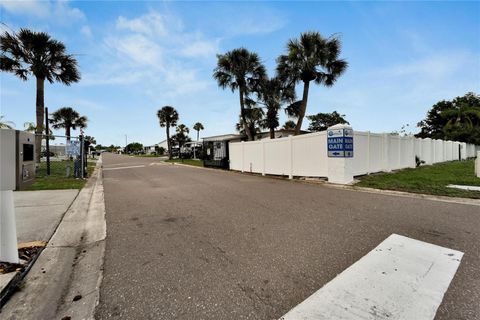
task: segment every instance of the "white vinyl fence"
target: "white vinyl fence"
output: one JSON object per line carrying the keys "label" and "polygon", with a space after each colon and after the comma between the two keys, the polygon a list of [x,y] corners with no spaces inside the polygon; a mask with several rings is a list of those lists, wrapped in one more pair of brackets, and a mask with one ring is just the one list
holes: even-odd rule
{"label": "white vinyl fence", "polygon": [[[328,177],[327,137],[326,131],[290,137],[247,142],[229,143],[230,170],[235,170],[256,173],[277,175],[319,177]],[[480,149],[474,145],[459,142],[416,138],[412,136],[401,137],[389,134],[380,134],[354,131],[354,157],[348,159],[351,163],[354,176],[383,171],[389,171],[416,166],[415,157],[429,164],[475,157],[476,148]]]}

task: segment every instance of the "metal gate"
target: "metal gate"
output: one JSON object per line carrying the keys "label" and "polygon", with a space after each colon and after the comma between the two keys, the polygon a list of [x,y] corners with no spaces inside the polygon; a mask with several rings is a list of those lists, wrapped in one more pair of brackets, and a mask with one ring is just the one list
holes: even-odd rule
{"label": "metal gate", "polygon": [[216,167],[225,169],[229,169],[229,150],[228,141],[205,141],[203,144],[204,155],[203,153],[204,161],[204,166],[209,167]]}
{"label": "metal gate", "polygon": [[40,157],[40,161],[37,166],[36,173],[37,177],[55,176],[60,177],[77,179],[82,178],[86,178],[88,174],[87,166],[88,166],[87,156],[89,147],[89,142],[84,140],[82,136],[69,136],[71,137],[56,135],[41,135],[42,139]]}

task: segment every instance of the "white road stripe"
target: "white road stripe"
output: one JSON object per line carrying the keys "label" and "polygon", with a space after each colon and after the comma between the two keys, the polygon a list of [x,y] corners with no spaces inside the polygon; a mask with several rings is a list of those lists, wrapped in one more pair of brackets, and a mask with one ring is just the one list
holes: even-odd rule
{"label": "white road stripe", "polygon": [[432,320],[454,275],[464,253],[398,235],[392,234],[378,246],[281,318],[282,320],[315,319],[333,320],[338,319],[346,320],[361,319]]}
{"label": "white road stripe", "polygon": [[121,167],[107,168],[103,168],[104,171],[116,170],[127,169],[136,168],[145,167],[145,165],[138,165],[136,166],[129,166]]}

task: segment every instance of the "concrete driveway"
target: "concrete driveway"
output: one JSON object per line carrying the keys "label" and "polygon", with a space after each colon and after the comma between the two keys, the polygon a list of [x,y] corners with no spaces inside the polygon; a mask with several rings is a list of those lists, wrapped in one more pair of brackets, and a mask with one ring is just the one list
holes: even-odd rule
{"label": "concrete driveway", "polygon": [[96,315],[100,319],[277,319],[332,279],[394,233],[464,252],[464,257],[438,311],[436,319],[478,319],[480,312],[480,280],[478,268],[480,264],[480,206],[329,188],[324,186],[218,171],[163,164],[153,159],[104,154],[104,182],[107,228],[105,267],[100,300]]}

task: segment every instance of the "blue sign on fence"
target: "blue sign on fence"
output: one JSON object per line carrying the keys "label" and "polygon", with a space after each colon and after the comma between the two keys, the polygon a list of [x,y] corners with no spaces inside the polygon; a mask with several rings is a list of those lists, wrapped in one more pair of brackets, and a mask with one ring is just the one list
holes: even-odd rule
{"label": "blue sign on fence", "polygon": [[346,128],[339,129],[331,129],[327,131],[327,145],[328,157],[353,157],[353,130]]}

